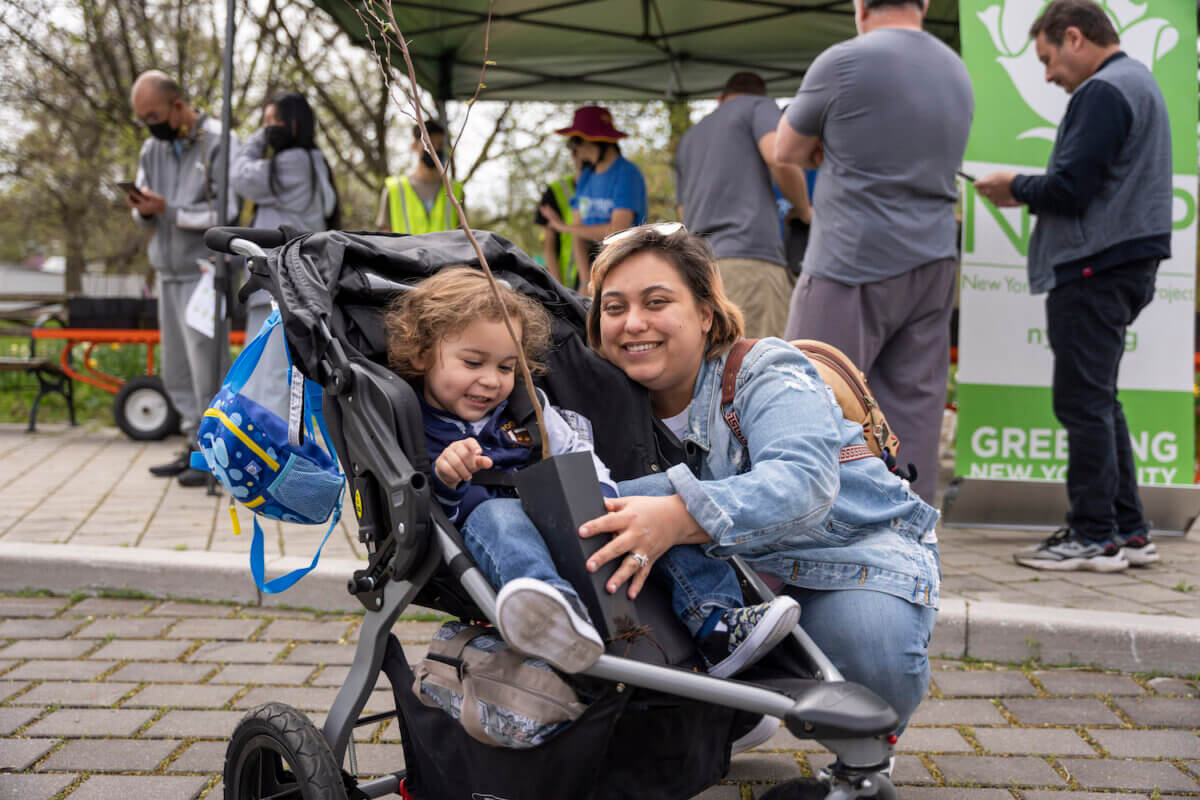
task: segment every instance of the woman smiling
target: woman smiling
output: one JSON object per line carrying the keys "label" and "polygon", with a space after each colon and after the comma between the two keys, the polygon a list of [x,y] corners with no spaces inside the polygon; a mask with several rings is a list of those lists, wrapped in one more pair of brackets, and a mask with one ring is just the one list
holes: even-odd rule
{"label": "woman smiling", "polygon": [[849,680],[865,684],[890,703],[906,725],[930,681],[927,649],[938,605],[939,567],[934,525],[938,516],[877,458],[846,458],[864,444],[861,425],[846,419],[815,369],[801,352],[778,338],[759,341],[748,351],[734,377],[732,402],[723,404],[723,376],[729,351],[742,335],[741,313],[726,299],[709,245],[676,223],[638,227],[610,237],[595,264],[588,329],[591,346],[649,391],[654,413],[664,424],[659,447],[675,465],[663,472],[620,484],[620,498],[607,500],[608,514],[582,526],[582,537],[612,532],[614,538],[590,559],[589,569],[620,558],[609,592],[630,581],[630,594],[639,592],[658,557],[675,544],[701,544],[712,557],[742,556],[756,571],[776,578],[803,607],[801,626]]}

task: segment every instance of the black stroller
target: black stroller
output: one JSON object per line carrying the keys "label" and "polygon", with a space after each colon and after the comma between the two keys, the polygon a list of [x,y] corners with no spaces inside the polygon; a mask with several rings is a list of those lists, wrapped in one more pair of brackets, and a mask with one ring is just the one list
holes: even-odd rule
{"label": "black stroller", "polygon": [[[386,367],[383,308],[399,291],[448,265],[479,265],[475,252],[461,231],[412,236],[331,232],[286,238],[287,232],[217,227],[205,237],[211,249],[248,256],[254,283],[268,288],[279,305],[292,358],[306,376],[324,386],[326,419],[347,478],[369,564],[349,578],[348,589],[367,608],[354,661],[320,732],[302,713],[272,702],[250,712],[232,736],[225,763],[225,789],[229,800],[299,797],[307,800],[379,797],[391,793],[418,800],[521,800],[525,798],[692,798],[728,772],[731,742],[768,714],[782,719],[795,736],[820,740],[838,759],[816,780],[798,781],[772,789],[771,798],[894,798],[896,793],[886,774],[899,718],[888,705],[864,687],[846,681],[800,628],[762,662],[730,681],[703,674],[690,637],[672,614],[666,593],[650,584],[635,603],[602,591],[605,574],[590,576],[582,568],[586,543],[573,534],[579,522],[595,516],[595,498],[562,497],[536,483],[522,500],[542,531],[563,575],[575,585],[610,644],[595,666],[572,678],[591,702],[582,716],[549,742],[526,751],[486,746],[470,738],[459,723],[440,710],[422,705],[412,692],[413,672],[390,628],[407,606],[416,603],[471,621],[489,622],[495,615],[495,592],[467,553],[458,533],[431,497],[421,416],[414,388]],[[646,393],[584,345],[585,305],[518,249],[498,235],[478,231],[476,236],[496,277],[542,303],[554,319],[554,348],[539,386],[555,405],[588,417],[599,432],[624,431],[625,436],[597,436],[596,451],[619,481],[667,467],[656,441]],[[353,728],[398,716],[406,770],[361,783],[354,774]],[[359,718],[382,670],[393,688],[397,712]],[[748,603],[773,596],[757,575],[735,559]],[[556,508],[539,518],[536,509]]]}

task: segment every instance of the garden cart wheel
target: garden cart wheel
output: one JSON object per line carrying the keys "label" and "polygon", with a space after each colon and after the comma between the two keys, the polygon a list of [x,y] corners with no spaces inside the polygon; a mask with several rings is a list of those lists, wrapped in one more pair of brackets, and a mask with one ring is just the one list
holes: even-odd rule
{"label": "garden cart wheel", "polygon": [[267,703],[249,712],[237,726],[226,752],[224,779],[227,800],[264,800],[268,798],[296,800],[348,800],[342,774],[325,739],[306,716],[290,706],[280,703]]}
{"label": "garden cart wheel", "polygon": [[162,439],[178,431],[180,422],[178,413],[173,406],[160,379],[153,376],[139,376],[125,382],[115,396],[113,407],[113,414],[118,427],[132,439],[141,441]]}

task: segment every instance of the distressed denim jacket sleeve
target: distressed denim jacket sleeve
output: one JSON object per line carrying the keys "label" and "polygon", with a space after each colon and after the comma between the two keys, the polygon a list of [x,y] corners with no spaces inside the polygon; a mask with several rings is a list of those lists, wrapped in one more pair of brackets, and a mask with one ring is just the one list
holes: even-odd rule
{"label": "distressed denim jacket sleeve", "polygon": [[714,540],[705,547],[710,555],[722,557],[776,547],[821,524],[830,513],[839,490],[839,458],[842,436],[828,391],[811,364],[798,350],[778,340],[760,342],[748,355],[739,371],[733,404],[748,446],[742,449],[722,415],[719,386],[725,359],[705,363],[699,376],[691,414],[692,430],[710,450],[697,477],[685,463],[673,467],[666,473],[689,511]]}

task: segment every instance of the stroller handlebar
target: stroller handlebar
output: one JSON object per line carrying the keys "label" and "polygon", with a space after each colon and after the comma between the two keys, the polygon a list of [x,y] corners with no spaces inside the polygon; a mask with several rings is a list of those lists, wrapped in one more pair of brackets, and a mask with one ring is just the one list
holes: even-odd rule
{"label": "stroller handlebar", "polygon": [[262,248],[274,248],[282,246],[287,240],[283,231],[278,229],[262,228],[263,229],[227,226],[220,226],[207,229],[204,235],[204,243],[209,249],[219,252],[244,255],[262,255],[262,253],[246,252],[244,247],[239,251],[234,249],[235,240],[242,240],[246,243]]}

